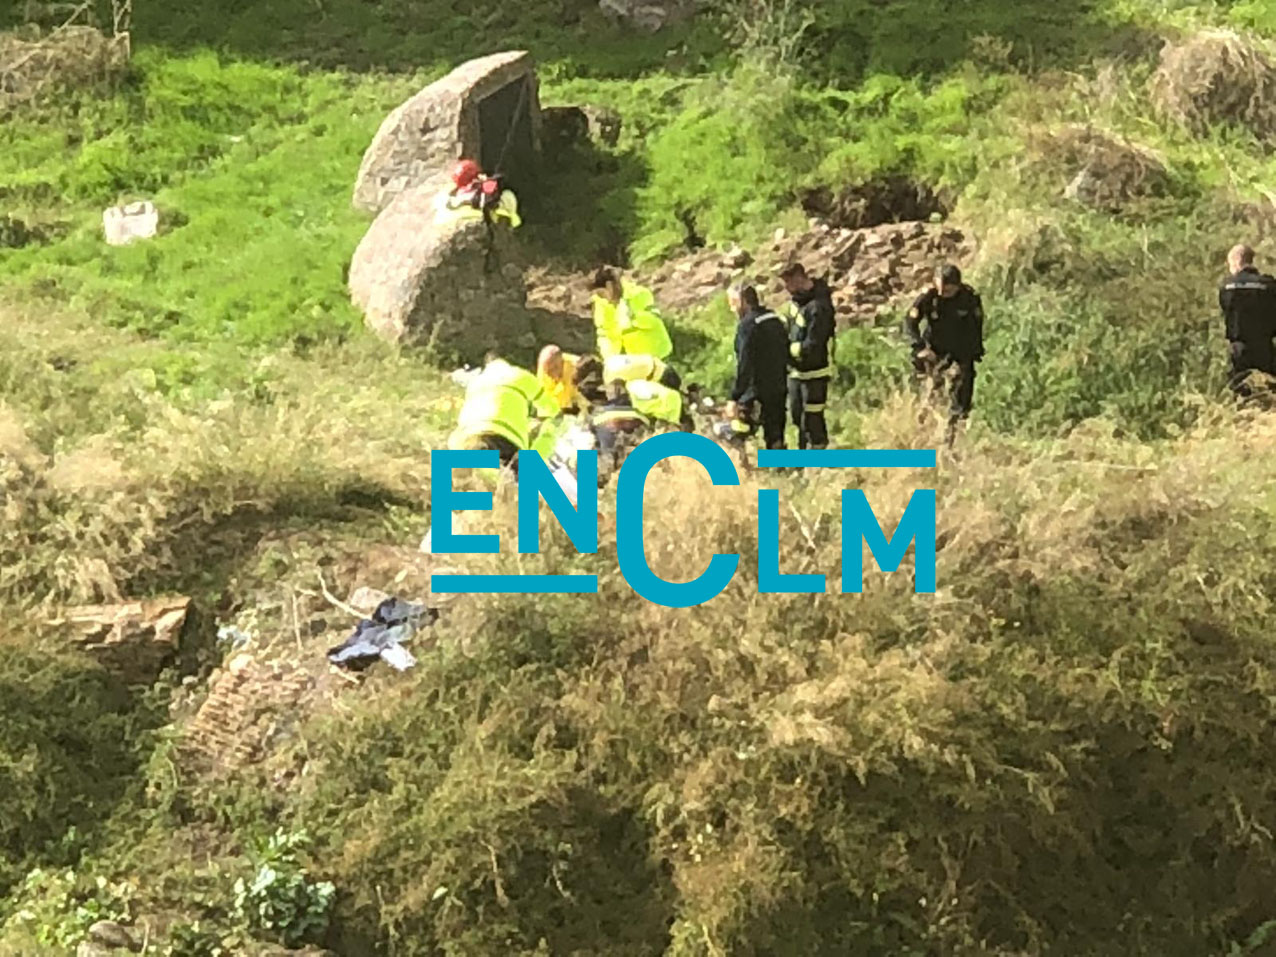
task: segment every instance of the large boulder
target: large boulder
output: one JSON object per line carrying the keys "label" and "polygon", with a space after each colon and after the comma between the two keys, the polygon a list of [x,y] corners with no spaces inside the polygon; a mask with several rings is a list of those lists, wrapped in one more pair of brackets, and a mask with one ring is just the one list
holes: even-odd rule
{"label": "large boulder", "polygon": [[466,62],[446,76],[423,89],[388,115],[363,157],[354,192],[354,206],[373,213],[381,212],[398,196],[434,178],[463,156],[477,159],[487,171],[503,173],[511,186],[517,189],[522,172],[534,164],[540,141],[540,112],[538,82],[530,54],[521,51],[499,53]]}
{"label": "large boulder", "polygon": [[526,287],[514,240],[502,222],[488,228],[480,219],[436,223],[436,203],[442,184],[430,182],[401,194],[377,218],[356,251],[350,268],[349,285],[353,302],[363,311],[366,324],[383,339],[398,344],[427,347],[442,361],[478,363],[488,349],[529,351],[535,346],[530,316],[526,307]]}

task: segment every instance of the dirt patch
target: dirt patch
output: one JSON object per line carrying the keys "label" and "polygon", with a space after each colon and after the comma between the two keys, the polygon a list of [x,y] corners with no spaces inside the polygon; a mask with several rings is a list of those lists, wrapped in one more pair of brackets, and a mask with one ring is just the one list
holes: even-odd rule
{"label": "dirt patch", "polygon": [[0,216],[0,249],[18,249],[38,245],[45,245],[53,241],[63,234],[65,230],[62,226],[35,223],[10,215]]}
{"label": "dirt patch", "polygon": [[930,186],[901,177],[893,177],[837,190],[825,187],[809,191],[803,198],[802,205],[806,212],[835,228],[862,229],[888,224],[923,221],[946,217],[951,210],[951,198]]}
{"label": "dirt patch", "polygon": [[[225,662],[210,675],[205,699],[190,710],[179,748],[185,765],[204,774],[222,775],[284,755],[275,772],[283,781],[299,770],[287,757],[298,743],[298,730],[305,721],[320,714],[346,711],[345,696],[360,693],[362,683],[385,670],[377,667],[356,675],[330,666],[325,653],[347,637],[357,620],[323,596],[317,577],[298,583],[276,583],[245,598],[241,604],[251,605],[253,625],[243,631],[249,639],[239,647],[225,650]],[[428,599],[429,573],[422,555],[414,549],[381,545],[331,554],[324,559],[324,575],[333,592],[347,603],[355,601],[360,589],[374,589],[416,601]],[[432,636],[421,632],[410,645],[416,654],[426,653]],[[274,546],[304,548],[307,544],[299,540]],[[356,608],[365,615],[371,609]]]}
{"label": "dirt patch", "polygon": [[1159,67],[1152,79],[1152,98],[1161,113],[1200,135],[1217,125],[1226,124],[1249,128],[1259,139],[1271,140],[1276,137],[1276,69],[1270,49],[1254,38],[1230,31],[1203,31],[1179,43],[1168,43],[1162,50]]}

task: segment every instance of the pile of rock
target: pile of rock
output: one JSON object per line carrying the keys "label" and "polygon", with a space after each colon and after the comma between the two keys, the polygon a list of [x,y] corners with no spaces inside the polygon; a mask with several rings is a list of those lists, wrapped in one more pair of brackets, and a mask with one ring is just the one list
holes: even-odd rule
{"label": "pile of rock", "polygon": [[[866,229],[846,229],[815,222],[809,231],[792,236],[780,229],[772,242],[753,254],[737,246],[724,251],[705,249],[667,262],[652,271],[638,274],[638,280],[650,285],[662,307],[672,312],[684,312],[705,304],[736,280],[748,280],[760,285],[771,303],[779,302],[783,292],[776,274],[785,263],[802,262],[811,274],[828,278],[841,325],[872,322],[883,312],[920,293],[931,281],[935,267],[944,262],[969,263],[975,246],[965,232],[951,225],[916,222],[882,225]],[[530,302],[560,312],[588,316],[590,295],[588,276],[563,277],[541,272],[531,276]]]}
{"label": "pile of rock", "polygon": [[951,225],[914,222],[883,225],[861,230],[838,229],[822,224],[795,238],[778,236],[765,253],[765,258],[777,263],[801,261],[810,273],[827,277],[841,325],[873,322],[879,314],[920,293],[930,283],[936,266],[946,262],[963,264],[969,261],[975,248],[965,232]]}
{"label": "pile of rock", "polygon": [[177,651],[191,606],[190,598],[182,596],[170,596],[108,605],[77,606],[67,609],[49,624],[65,633],[73,644],[93,657],[129,684],[152,684]]}
{"label": "pile of rock", "polygon": [[244,651],[234,657],[212,677],[207,698],[186,730],[180,749],[185,760],[192,766],[215,772],[229,772],[260,760],[268,752],[273,741],[287,732],[303,712],[303,701],[316,696],[316,679],[298,664],[281,659],[264,660]]}

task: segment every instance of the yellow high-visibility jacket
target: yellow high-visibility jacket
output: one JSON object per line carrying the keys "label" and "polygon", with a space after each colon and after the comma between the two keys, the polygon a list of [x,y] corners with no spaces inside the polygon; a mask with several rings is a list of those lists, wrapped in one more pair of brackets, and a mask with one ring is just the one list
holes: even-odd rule
{"label": "yellow high-visibility jacket", "polygon": [[[453,191],[443,191],[436,202],[436,222],[441,224],[448,221],[466,219],[482,220],[484,212],[475,208],[469,201],[456,197]],[[490,211],[493,221],[504,219],[512,228],[518,228],[522,222],[518,209],[517,196],[510,189],[502,189],[501,196],[496,208]]]}
{"label": "yellow high-visibility jacket", "polygon": [[565,410],[577,404],[580,398],[575,385],[575,378],[579,356],[562,353],[563,365],[562,380],[556,379],[542,372],[538,373],[538,378],[544,390],[556,404],[559,410]]}
{"label": "yellow high-visibility jacket", "polygon": [[648,355],[664,360],[672,354],[673,348],[667,329],[655,306],[654,295],[649,289],[622,279],[622,295],[620,303],[614,305],[599,295],[593,299],[593,315],[597,336],[599,353],[604,360],[621,354],[636,355]]}
{"label": "yellow high-visibility jacket", "polygon": [[682,416],[683,400],[681,393],[658,383],[645,380],[634,380],[627,385],[632,404],[635,409],[650,419],[674,425],[680,425]]}
{"label": "yellow high-visibility jacket", "polygon": [[491,362],[469,383],[459,417],[458,426],[450,442],[453,448],[462,446],[470,438],[481,435],[501,436],[521,450],[528,448],[534,418],[554,418],[560,411],[555,401],[547,395],[534,374],[499,359]]}
{"label": "yellow high-visibility jacket", "polygon": [[653,355],[629,354],[620,354],[605,359],[603,381],[609,383],[619,380],[629,383],[638,380],[645,380],[658,383],[665,374],[667,364]]}

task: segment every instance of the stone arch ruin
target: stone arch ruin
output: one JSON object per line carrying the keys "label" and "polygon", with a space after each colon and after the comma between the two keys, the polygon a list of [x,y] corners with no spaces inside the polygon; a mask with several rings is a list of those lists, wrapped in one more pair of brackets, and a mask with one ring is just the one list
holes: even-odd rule
{"label": "stone arch ruin", "polygon": [[384,121],[363,158],[354,193],[354,206],[377,214],[404,192],[441,177],[456,159],[466,156],[477,159],[487,171],[505,174],[507,182],[516,192],[535,162],[540,147],[541,119],[538,82],[530,54],[513,50],[471,60],[425,88],[394,110]]}
{"label": "stone arch ruin", "polygon": [[450,186],[447,173],[459,157],[476,158],[488,173],[500,173],[514,193],[531,184],[540,149],[541,119],[537,80],[530,55],[516,50],[469,61],[404,102],[386,118],[364,156],[354,193],[354,206],[377,215],[352,258],[349,275],[350,294],[370,330],[389,342],[428,347],[441,362],[479,362],[487,349],[530,351],[535,345],[526,299],[526,287],[515,239],[503,224],[490,229],[477,220],[439,223],[434,214],[436,197]]}

